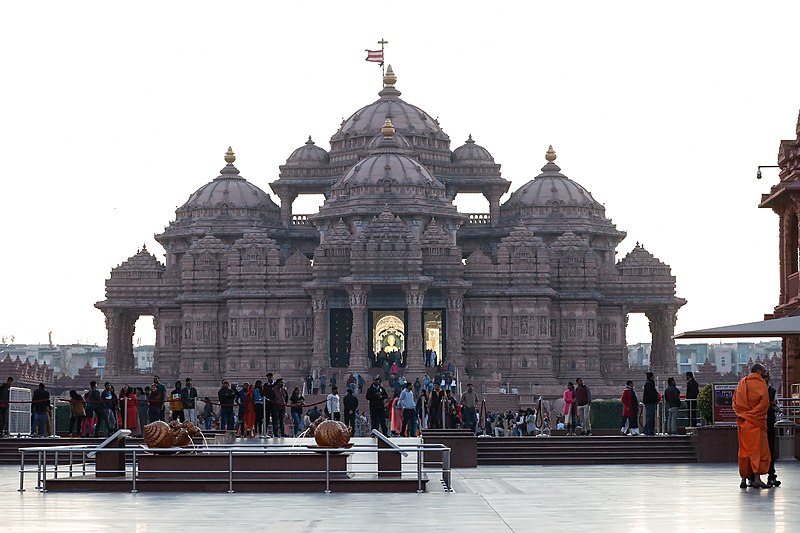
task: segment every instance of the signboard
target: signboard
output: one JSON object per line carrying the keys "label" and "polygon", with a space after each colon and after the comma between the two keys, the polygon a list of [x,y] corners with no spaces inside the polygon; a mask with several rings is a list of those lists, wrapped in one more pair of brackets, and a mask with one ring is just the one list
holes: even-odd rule
{"label": "signboard", "polygon": [[733,393],[738,384],[736,383],[715,383],[713,386],[713,426],[736,426],[737,417],[734,411],[732,404]]}

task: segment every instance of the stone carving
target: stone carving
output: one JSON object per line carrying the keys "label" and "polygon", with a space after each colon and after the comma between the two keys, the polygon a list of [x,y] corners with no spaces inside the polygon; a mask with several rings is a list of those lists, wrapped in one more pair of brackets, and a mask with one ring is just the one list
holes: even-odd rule
{"label": "stone carving", "polygon": [[190,422],[183,422],[173,421],[168,424],[163,421],[156,421],[143,427],[143,436],[145,443],[148,448],[167,448],[188,446],[192,444],[192,437],[202,438],[202,432]]}
{"label": "stone carving", "polygon": [[318,446],[328,448],[342,448],[348,445],[352,432],[350,427],[339,421],[336,421],[323,419],[319,422],[313,422],[309,428],[310,435],[313,436]]}

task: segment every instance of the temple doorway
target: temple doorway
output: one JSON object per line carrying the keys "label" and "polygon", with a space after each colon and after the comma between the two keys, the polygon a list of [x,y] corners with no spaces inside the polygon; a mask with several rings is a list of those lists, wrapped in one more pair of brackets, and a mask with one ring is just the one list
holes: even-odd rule
{"label": "temple doorway", "polygon": [[425,367],[434,367],[442,364],[445,359],[445,337],[444,333],[445,329],[444,321],[445,311],[442,309],[428,309],[423,311]]}
{"label": "temple doorway", "polygon": [[395,363],[399,366],[405,366],[406,360],[406,325],[407,315],[406,310],[401,309],[391,310],[377,310],[371,309],[369,313],[369,325],[372,366],[380,367],[386,364],[390,366]]}
{"label": "temple doorway", "polygon": [[330,309],[330,326],[329,349],[330,365],[335,368],[348,368],[350,360],[351,343],[353,320],[353,314],[351,309]]}

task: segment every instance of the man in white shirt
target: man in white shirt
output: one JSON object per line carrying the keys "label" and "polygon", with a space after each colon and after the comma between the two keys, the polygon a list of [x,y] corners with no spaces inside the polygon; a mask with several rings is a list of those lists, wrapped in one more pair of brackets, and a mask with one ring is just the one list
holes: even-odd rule
{"label": "man in white shirt", "polygon": [[338,394],[338,387],[332,387],[331,392],[327,397],[327,408],[330,418],[331,419],[337,421],[341,420],[340,398]]}

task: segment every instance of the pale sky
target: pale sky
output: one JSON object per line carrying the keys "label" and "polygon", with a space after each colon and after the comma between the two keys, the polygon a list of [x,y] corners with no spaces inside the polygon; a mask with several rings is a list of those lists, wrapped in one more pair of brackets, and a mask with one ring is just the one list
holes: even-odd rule
{"label": "pale sky", "polygon": [[[492,153],[513,191],[538,175],[548,145],[554,145],[562,171],[605,204],[607,216],[628,235],[617,250],[619,260],[638,242],[673,268],[679,296],[689,300],[679,313],[676,332],[761,319],[778,302],[777,215],[755,207],[778,177],[770,168],[756,181],[756,166],[775,164],[780,139],[793,139],[800,103],[800,70],[796,65],[798,2],[648,2],[134,2],[5,2],[0,19],[2,70],[0,132],[2,218],[0,272],[0,334],[20,342],[46,342],[50,330],[56,343],[106,343],[103,315],[92,304],[104,298],[104,282],[111,270],[144,244],[163,261],[163,249],[153,240],[191,193],[218,175],[227,146],[233,146],[241,175],[268,192],[286,158],[311,135],[324,149],[341,120],[377,98],[381,68],[364,60],[366,50],[385,37],[387,62],[395,69],[402,98],[436,117],[456,148],[470,135]],[[645,319],[632,315],[627,334],[629,344],[651,339]],[[153,339],[150,319],[135,334],[145,344]],[[311,210],[297,200],[295,213]]]}

